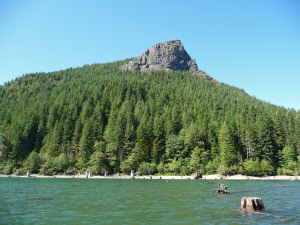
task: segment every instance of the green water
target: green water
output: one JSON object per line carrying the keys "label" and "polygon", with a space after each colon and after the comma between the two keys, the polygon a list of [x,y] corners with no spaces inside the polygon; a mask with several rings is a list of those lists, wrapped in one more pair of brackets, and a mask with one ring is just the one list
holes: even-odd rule
{"label": "green water", "polygon": [[[43,179],[33,178],[0,178],[0,224],[243,224],[247,223],[258,224],[300,224],[300,181],[221,181],[232,191],[232,195],[221,195],[213,193],[212,189],[217,187],[217,181],[209,185],[206,180],[149,180],[121,180],[99,179],[55,179],[47,178]],[[263,214],[246,213],[239,209],[242,196],[262,197],[266,209]],[[290,187],[278,187],[274,185],[290,185]],[[246,191],[254,188],[254,191]]]}

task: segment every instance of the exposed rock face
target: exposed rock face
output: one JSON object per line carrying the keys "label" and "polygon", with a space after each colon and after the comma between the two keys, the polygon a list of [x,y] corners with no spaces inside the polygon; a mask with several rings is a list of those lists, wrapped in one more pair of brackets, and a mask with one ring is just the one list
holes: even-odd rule
{"label": "exposed rock face", "polygon": [[137,70],[143,71],[160,70],[181,70],[188,71],[192,73],[197,71],[198,69],[196,62],[190,58],[189,54],[185,50],[180,40],[176,40],[174,41],[170,41],[153,46],[147,50],[140,56],[132,60],[126,64],[121,67],[122,70],[128,70],[132,71]]}
{"label": "exposed rock face", "polygon": [[137,70],[145,72],[153,70],[176,70],[187,71],[192,73],[198,76],[206,79],[215,81],[214,79],[201,70],[198,70],[198,67],[195,61],[191,59],[191,58],[184,48],[180,40],[173,40],[175,41],[170,41],[153,46],[147,50],[140,56],[130,61],[126,64],[121,67],[121,70],[126,70],[133,71]]}

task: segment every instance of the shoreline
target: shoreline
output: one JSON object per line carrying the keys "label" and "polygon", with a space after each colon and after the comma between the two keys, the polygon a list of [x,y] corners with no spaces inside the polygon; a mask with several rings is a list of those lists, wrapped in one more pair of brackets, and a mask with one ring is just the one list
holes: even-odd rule
{"label": "shoreline", "polygon": [[[202,180],[289,180],[291,181],[300,180],[300,176],[291,176],[283,175],[269,176],[261,177],[242,175],[238,175],[226,176],[218,174],[213,174],[215,175],[204,175],[202,176]],[[62,178],[85,179],[131,179],[131,175],[119,175],[101,176],[97,175],[93,176],[79,175],[51,175],[53,176],[34,174],[30,175],[29,177],[25,175],[21,176],[15,175],[14,174],[8,175],[0,174],[0,178],[2,177],[25,178]],[[179,180],[189,180],[194,179],[194,176],[164,176],[148,175],[145,175],[141,176],[135,176],[134,179],[151,179],[155,180],[159,179],[170,180],[174,179]]]}

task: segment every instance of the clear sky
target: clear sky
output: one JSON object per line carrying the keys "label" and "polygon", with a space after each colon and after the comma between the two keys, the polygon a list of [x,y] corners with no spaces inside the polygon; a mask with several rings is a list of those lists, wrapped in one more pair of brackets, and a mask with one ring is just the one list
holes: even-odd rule
{"label": "clear sky", "polygon": [[300,0],[253,0],[249,1],[235,0],[183,0],[133,0],[105,1],[97,0],[93,1],[85,0],[28,0],[24,1],[16,0],[0,0],[0,85],[24,74],[38,72],[49,72],[88,64],[110,62],[138,56],[146,49],[158,43],[176,39],[180,39],[191,57],[196,60],[198,67],[219,81],[243,89],[249,94],[257,98],[277,105],[300,110]]}

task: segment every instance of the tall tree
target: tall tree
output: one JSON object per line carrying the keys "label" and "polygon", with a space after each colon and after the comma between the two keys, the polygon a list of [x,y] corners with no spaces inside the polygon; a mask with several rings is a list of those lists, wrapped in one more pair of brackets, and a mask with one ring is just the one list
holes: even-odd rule
{"label": "tall tree", "polygon": [[87,162],[88,162],[90,157],[94,150],[93,148],[94,144],[93,129],[92,123],[93,119],[91,116],[91,119],[87,120],[86,123],[83,128],[82,135],[82,136],[79,143],[79,157],[82,164],[83,167]]}
{"label": "tall tree", "polygon": [[154,134],[153,147],[152,151],[151,156],[153,162],[158,164],[162,159],[162,157],[165,151],[165,139],[164,122],[162,117],[157,114],[156,115],[154,119],[153,134]]}
{"label": "tall tree", "polygon": [[237,163],[238,158],[237,157],[237,152],[234,145],[234,140],[232,135],[226,122],[224,122],[221,127],[220,129],[219,136],[219,145],[220,149],[221,163],[225,166],[229,167]]}

